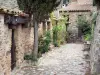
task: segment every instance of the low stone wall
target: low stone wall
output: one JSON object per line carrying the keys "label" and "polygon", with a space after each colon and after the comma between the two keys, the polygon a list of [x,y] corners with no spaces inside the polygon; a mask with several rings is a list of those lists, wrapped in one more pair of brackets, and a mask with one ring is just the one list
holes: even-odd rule
{"label": "low stone wall", "polygon": [[11,70],[11,30],[7,28],[9,27],[6,25],[4,25],[4,15],[0,14],[0,75],[12,75],[10,74]]}

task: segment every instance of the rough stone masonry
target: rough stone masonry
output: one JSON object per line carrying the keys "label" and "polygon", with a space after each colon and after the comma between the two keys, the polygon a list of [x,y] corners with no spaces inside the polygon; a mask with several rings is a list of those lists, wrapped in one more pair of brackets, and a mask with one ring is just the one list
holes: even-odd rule
{"label": "rough stone masonry", "polygon": [[4,25],[4,15],[2,14],[0,14],[0,75],[5,75],[3,74],[8,75],[10,74],[11,67],[10,69],[11,65],[11,56],[10,52],[11,46],[11,30],[7,28],[9,27],[6,25]]}
{"label": "rough stone masonry", "polygon": [[96,19],[96,25],[94,31],[94,36],[91,48],[91,54],[90,52],[91,56],[91,70],[92,74],[97,75],[99,75],[100,73],[100,8],[98,11],[97,21]]}

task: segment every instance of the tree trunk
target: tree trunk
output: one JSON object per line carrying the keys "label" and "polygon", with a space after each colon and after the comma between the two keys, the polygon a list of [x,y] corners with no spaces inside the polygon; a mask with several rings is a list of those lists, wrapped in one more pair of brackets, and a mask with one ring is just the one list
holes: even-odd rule
{"label": "tree trunk", "polygon": [[35,21],[34,28],[34,49],[32,53],[33,57],[33,60],[36,61],[37,60],[38,52],[38,23],[39,22]]}

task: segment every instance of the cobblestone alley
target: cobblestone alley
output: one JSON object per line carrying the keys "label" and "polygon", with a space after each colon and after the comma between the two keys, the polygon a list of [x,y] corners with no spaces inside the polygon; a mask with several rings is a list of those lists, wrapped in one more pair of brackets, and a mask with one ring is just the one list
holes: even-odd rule
{"label": "cobblestone alley", "polygon": [[86,70],[88,66],[89,65],[85,62],[84,55],[84,54],[82,50],[83,50],[84,46],[83,44],[68,44],[64,45],[58,48],[54,48],[53,50],[48,52],[49,53],[44,54],[43,57],[42,56],[39,60],[38,66],[36,67],[31,67],[33,66],[29,67],[24,67],[20,70],[15,73],[12,74],[15,75],[86,75],[85,72],[86,74]]}

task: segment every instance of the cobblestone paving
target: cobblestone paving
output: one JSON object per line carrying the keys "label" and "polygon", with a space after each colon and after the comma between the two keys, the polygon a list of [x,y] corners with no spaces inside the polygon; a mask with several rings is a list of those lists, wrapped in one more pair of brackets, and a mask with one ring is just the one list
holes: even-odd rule
{"label": "cobblestone paving", "polygon": [[88,65],[87,64],[84,59],[84,55],[82,49],[83,51],[84,45],[80,44],[67,44],[65,45],[64,45],[59,48],[55,48],[51,51],[43,55],[44,56],[40,58],[39,61],[39,65],[36,67],[31,67],[33,66],[29,67],[25,67],[22,69],[17,73],[15,74],[18,75],[85,75],[86,70]]}

